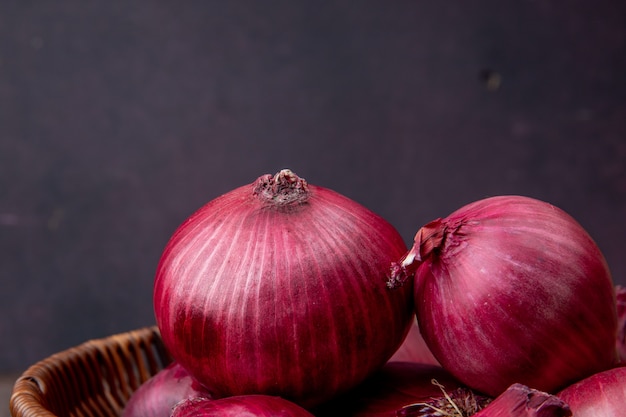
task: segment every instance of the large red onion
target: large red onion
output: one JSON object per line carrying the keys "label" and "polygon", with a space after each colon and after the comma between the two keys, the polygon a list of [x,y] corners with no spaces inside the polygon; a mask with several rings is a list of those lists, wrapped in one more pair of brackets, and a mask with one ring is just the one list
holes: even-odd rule
{"label": "large red onion", "polygon": [[206,398],[198,397],[182,401],[174,407],[171,417],[314,417],[310,412],[294,403],[279,397],[263,395],[242,395],[213,400]]}
{"label": "large red onion", "polygon": [[407,250],[403,239],[392,225],[365,207],[329,189],[309,184],[287,169],[273,176],[267,175],[221,196],[203,206],[179,227],[165,248],[157,270],[154,288],[154,304],[156,319],[165,344],[173,356],[201,382],[215,390],[217,395],[266,394],[281,396],[307,406],[314,405],[356,385],[385,363],[399,347],[408,331],[413,313],[412,286],[401,291],[389,291],[386,286],[387,266]]}
{"label": "large red onion", "polygon": [[470,387],[495,397],[516,382],[547,392],[553,392],[579,379],[609,368],[615,364],[616,322],[615,293],[609,269],[601,252],[587,232],[569,215],[552,205],[532,198],[517,196],[500,196],[477,201],[458,210],[446,218],[433,221],[418,230],[413,247],[400,262],[392,266],[390,286],[396,286],[415,272],[415,298],[418,323],[427,344],[442,366]]}
{"label": "large red onion", "polygon": [[131,396],[122,413],[122,417],[169,417],[174,406],[182,400],[199,396],[207,397],[211,397],[209,390],[201,385],[177,362],[173,362],[142,384]]}
{"label": "large red onion", "polygon": [[595,374],[567,387],[556,395],[570,406],[574,417],[621,417],[626,415],[626,367],[618,367]]}

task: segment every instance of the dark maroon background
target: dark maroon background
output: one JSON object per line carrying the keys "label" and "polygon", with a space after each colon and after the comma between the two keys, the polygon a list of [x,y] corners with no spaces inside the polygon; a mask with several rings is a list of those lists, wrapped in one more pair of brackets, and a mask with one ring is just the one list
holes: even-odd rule
{"label": "dark maroon background", "polygon": [[617,282],[626,283],[626,4],[623,0],[521,1],[512,2],[488,1],[242,1],[140,2],[75,0],[39,1],[3,0],[0,4],[0,323],[0,371],[20,371],[37,360],[85,340],[152,324],[151,283],[160,253],[174,228],[205,201],[287,166],[312,183],[337,190],[388,218],[409,242],[419,226],[476,199],[497,194],[522,194],[544,199],[568,211],[588,229],[606,255]]}

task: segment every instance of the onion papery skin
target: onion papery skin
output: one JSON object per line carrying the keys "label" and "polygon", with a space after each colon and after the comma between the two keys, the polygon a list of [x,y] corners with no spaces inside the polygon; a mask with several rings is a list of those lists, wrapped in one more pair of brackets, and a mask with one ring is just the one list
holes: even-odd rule
{"label": "onion papery skin", "polygon": [[567,403],[570,407],[573,413],[573,417],[621,417],[626,415],[626,368],[622,367],[618,367],[595,374],[569,386],[556,395]]}
{"label": "onion papery skin", "polygon": [[446,218],[435,220],[418,231],[415,245],[392,270],[406,272],[416,267],[415,282],[416,313],[422,336],[441,365],[468,386],[494,397],[514,383],[520,383],[542,391],[553,393],[575,381],[613,366],[616,362],[616,314],[614,286],[608,266],[599,248],[580,224],[562,210],[546,202],[523,196],[496,196],[477,201],[461,208]]}
{"label": "onion papery skin", "polygon": [[[345,416],[360,417],[395,417],[399,415],[424,416],[429,416],[433,409],[427,407],[425,403],[442,403],[446,402],[444,391],[454,399],[465,403],[469,397],[482,404],[471,411],[475,412],[491,399],[474,394],[440,366],[410,362],[388,362],[383,368],[372,375],[363,383],[347,393],[332,400],[312,410],[315,415],[321,417],[341,417]],[[466,415],[472,415],[469,411]]]}
{"label": "onion papery skin", "polygon": [[532,389],[522,384],[513,384],[506,390],[496,398],[486,407],[473,415],[476,417],[568,417],[572,416],[572,411],[566,402],[556,396],[538,390]]}
{"label": "onion papery skin", "polygon": [[247,416],[264,417],[314,417],[310,412],[294,403],[279,397],[263,395],[242,395],[213,400],[200,397],[185,400],[176,405],[171,415],[173,417],[243,417]]}
{"label": "onion papery skin", "polygon": [[122,413],[122,417],[170,417],[173,407],[178,403],[183,400],[200,396],[207,398],[211,397],[210,391],[199,383],[177,362],[172,362],[141,385],[132,395],[126,405]]}
{"label": "onion papery skin", "polygon": [[240,187],[211,201],[197,211],[178,228],[166,246],[157,269],[154,288],[155,316],[165,344],[172,356],[190,371],[198,381],[212,388],[218,397],[249,394],[277,395],[308,407],[322,402],[358,384],[387,361],[401,344],[409,329],[413,312],[412,287],[391,292],[386,286],[388,265],[406,250],[406,245],[397,230],[383,218],[350,199],[329,189],[309,184],[285,169],[275,176],[262,176],[252,184]]}

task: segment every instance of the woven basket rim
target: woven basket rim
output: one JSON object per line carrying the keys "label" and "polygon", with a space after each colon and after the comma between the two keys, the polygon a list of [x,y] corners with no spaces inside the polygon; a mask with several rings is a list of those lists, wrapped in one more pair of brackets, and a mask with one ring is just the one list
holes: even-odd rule
{"label": "woven basket rim", "polygon": [[9,405],[10,412],[13,417],[49,417],[66,416],[91,417],[119,415],[125,403],[133,392],[144,382],[168,364],[171,360],[161,341],[159,330],[155,325],[86,341],[78,345],[56,353],[28,367],[17,379],[13,387]]}

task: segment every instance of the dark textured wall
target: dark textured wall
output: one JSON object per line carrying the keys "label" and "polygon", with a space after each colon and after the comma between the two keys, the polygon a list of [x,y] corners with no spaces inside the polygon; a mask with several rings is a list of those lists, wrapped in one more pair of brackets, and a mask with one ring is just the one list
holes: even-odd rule
{"label": "dark textured wall", "polygon": [[409,244],[419,226],[476,199],[495,194],[524,194],[549,201],[568,211],[588,229],[606,255],[617,282],[626,283],[626,29],[626,2],[570,0],[566,6],[550,1],[340,2],[249,1],[143,2],[75,0],[43,1],[0,1],[0,371],[18,371],[37,360],[86,340],[153,324],[151,296],[153,274],[162,249],[174,228],[203,203],[260,175],[288,167],[312,183],[335,189],[380,213],[399,229]]}

